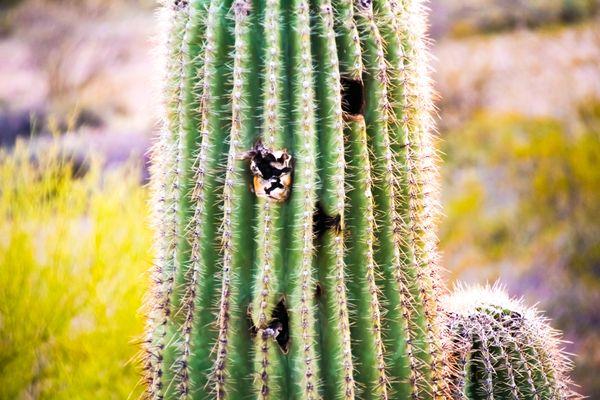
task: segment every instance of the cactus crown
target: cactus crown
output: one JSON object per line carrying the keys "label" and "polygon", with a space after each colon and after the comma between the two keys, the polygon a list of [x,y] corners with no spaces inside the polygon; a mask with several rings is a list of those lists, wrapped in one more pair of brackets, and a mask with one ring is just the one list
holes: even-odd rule
{"label": "cactus crown", "polygon": [[455,367],[453,373],[453,398],[460,399],[580,399],[583,398],[571,390],[573,385],[567,376],[572,366],[568,358],[560,349],[560,336],[534,308],[527,308],[519,301],[510,299],[499,286],[489,287],[459,288],[443,302],[448,314],[448,323],[452,338],[452,353],[455,358]]}

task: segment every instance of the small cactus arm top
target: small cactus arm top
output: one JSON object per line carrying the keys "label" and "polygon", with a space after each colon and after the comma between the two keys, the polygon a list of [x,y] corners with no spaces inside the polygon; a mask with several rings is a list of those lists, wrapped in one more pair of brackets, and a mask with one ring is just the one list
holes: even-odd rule
{"label": "small cactus arm top", "polygon": [[452,353],[454,364],[452,376],[453,399],[579,399],[584,398],[572,391],[573,383],[567,378],[572,363],[560,348],[559,333],[551,328],[546,321],[535,309],[526,307],[519,301],[510,299],[500,287],[491,287],[460,288],[443,302],[448,314],[448,323],[452,338]]}
{"label": "small cactus arm top", "polygon": [[432,145],[431,98],[422,0],[163,0],[162,15],[167,28],[163,44],[165,67],[163,128],[154,148],[152,178],[156,247],[153,286],[147,302],[148,319],[144,363],[148,399],[423,399],[448,398],[446,363],[440,329],[439,283],[434,225],[436,214],[436,155]]}

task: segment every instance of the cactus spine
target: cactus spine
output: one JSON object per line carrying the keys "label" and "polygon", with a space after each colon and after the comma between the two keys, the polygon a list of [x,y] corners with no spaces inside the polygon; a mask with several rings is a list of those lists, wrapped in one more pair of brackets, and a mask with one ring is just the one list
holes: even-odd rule
{"label": "cactus spine", "polygon": [[[153,153],[152,185],[157,257],[153,271],[154,285],[149,297],[145,360],[148,399],[448,399],[463,380],[468,383],[463,393],[494,393],[497,385],[491,373],[499,359],[520,358],[521,364],[504,363],[506,368],[494,374],[505,377],[510,396],[566,393],[563,387],[552,389],[562,378],[560,365],[528,335],[534,346],[520,352],[523,343],[515,339],[505,347],[498,344],[494,325],[477,323],[474,330],[458,321],[463,345],[476,349],[484,365],[474,373],[454,376],[446,350],[444,315],[437,298],[442,290],[438,274],[435,229],[435,152],[431,142],[431,101],[422,0],[165,0],[162,10],[166,24],[165,50],[164,125]],[[544,360],[538,369],[523,367],[540,356]],[[493,314],[476,317],[491,323]],[[482,389],[474,388],[483,372]]]}
{"label": "cactus spine", "polygon": [[452,380],[454,390],[453,399],[578,399],[583,398],[571,390],[573,385],[567,376],[572,364],[560,349],[559,333],[551,328],[535,309],[524,307],[521,302],[510,299],[499,287],[476,287],[470,289],[460,288],[444,301],[448,314],[448,323],[452,338],[452,352],[455,362]]}

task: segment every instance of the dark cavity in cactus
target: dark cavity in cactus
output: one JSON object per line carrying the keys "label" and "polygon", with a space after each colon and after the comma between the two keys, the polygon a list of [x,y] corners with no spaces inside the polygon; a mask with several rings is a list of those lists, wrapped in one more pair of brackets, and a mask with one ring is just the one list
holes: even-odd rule
{"label": "dark cavity in cactus", "polygon": [[469,289],[460,288],[443,302],[448,314],[448,325],[450,332],[452,346],[451,355],[454,361],[451,383],[453,399],[485,400],[498,399],[580,399],[583,398],[572,390],[573,384],[567,376],[572,366],[566,354],[560,348],[559,333],[551,328],[545,319],[534,309],[523,306],[520,301],[512,300],[498,287],[477,287]]}
{"label": "dark cavity in cactus", "polygon": [[[153,152],[153,205],[156,236],[156,259],[149,302],[145,356],[146,396],[152,399],[450,399],[457,383],[445,340],[446,323],[438,299],[440,290],[434,224],[437,213],[435,152],[432,143],[431,99],[422,0],[216,0],[170,1],[163,5],[165,71],[163,128]],[[493,360],[484,357],[485,365],[473,364],[467,385],[478,385]],[[535,372],[531,377],[534,383],[555,378]],[[523,384],[522,370],[514,366],[515,384]],[[464,389],[470,398],[481,398],[479,390]],[[483,352],[481,340],[471,346]],[[522,393],[538,393],[519,386]]]}

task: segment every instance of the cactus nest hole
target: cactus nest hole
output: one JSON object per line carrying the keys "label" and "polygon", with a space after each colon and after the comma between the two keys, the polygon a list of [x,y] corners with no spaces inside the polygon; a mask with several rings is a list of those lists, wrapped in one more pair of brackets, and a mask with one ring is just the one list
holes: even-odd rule
{"label": "cactus nest hole", "polygon": [[271,319],[267,326],[260,330],[252,321],[251,312],[249,307],[248,314],[248,319],[250,326],[250,332],[252,337],[254,338],[260,335],[264,338],[273,338],[278,344],[283,353],[287,355],[289,348],[289,340],[290,336],[289,331],[289,317],[284,296],[282,297],[272,312]]}
{"label": "cactus nest hole", "polygon": [[326,231],[332,229],[338,235],[341,231],[341,216],[338,214],[334,216],[331,216],[327,214],[320,203],[317,203],[316,208],[313,219],[313,227],[314,233],[318,236],[320,236],[326,232]]}
{"label": "cactus nest hole", "polygon": [[253,178],[253,189],[257,197],[267,198],[272,201],[279,202],[285,201],[289,195],[292,181],[292,156],[288,153],[286,149],[278,150],[273,150],[263,145],[259,140],[252,149],[245,153],[244,158],[250,160],[250,167]]}
{"label": "cactus nest hole", "polygon": [[354,116],[363,114],[365,105],[364,94],[364,88],[362,80],[353,80],[345,78],[341,78],[342,88],[342,108],[343,112],[349,115]]}
{"label": "cactus nest hole", "polygon": [[322,285],[318,282],[316,283],[315,292],[315,296],[318,300],[320,298],[323,292],[323,289]]}
{"label": "cactus nest hole", "polygon": [[287,353],[289,349],[289,317],[286,304],[285,303],[285,298],[282,297],[273,310],[271,324],[270,322],[269,327],[275,327],[278,331],[275,337],[275,339],[283,352]]}

